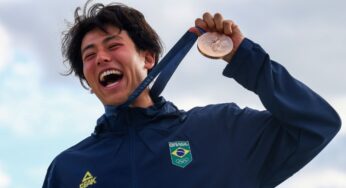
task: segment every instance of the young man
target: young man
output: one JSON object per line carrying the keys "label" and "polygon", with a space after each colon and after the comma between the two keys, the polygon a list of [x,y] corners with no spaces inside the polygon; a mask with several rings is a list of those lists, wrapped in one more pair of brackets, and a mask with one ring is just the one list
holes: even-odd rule
{"label": "young man", "polygon": [[[49,167],[43,188],[66,188],[70,187],[91,188],[95,187],[145,188],[164,187],[195,188],[193,187],[214,188],[234,187],[239,188],[274,187],[292,175],[306,164],[323,149],[339,130],[341,122],[335,111],[319,96],[303,84],[295,79],[279,64],[271,60],[262,48],[243,36],[238,27],[233,21],[223,19],[221,15],[205,13],[202,19],[197,19],[195,25],[207,31],[215,31],[230,36],[234,44],[234,50],[223,59],[228,63],[223,74],[234,79],[246,88],[256,93],[267,110],[259,111],[247,108],[241,109],[234,103],[211,105],[204,107],[194,108],[187,112],[182,111],[162,98],[152,98],[147,88],[127,109],[105,108],[106,112],[98,121],[93,135],[58,155]],[[115,4],[106,6],[98,4],[91,7],[86,15],[79,16],[77,12],[74,26],[65,35],[63,47],[65,55],[71,66],[71,70],[91,89],[106,107],[122,105],[134,90],[144,79],[156,63],[161,52],[161,43],[156,33],[146,22],[142,14],[135,10],[124,5]]]}

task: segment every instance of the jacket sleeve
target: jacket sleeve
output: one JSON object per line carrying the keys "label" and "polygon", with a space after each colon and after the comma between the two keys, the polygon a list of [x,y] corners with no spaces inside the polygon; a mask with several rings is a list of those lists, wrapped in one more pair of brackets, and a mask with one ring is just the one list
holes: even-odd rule
{"label": "jacket sleeve", "polygon": [[258,178],[260,179],[261,187],[274,187],[289,177],[305,165],[323,149],[327,145],[340,129],[341,121],[339,117],[332,107],[322,98],[302,83],[291,76],[284,67],[270,59],[268,54],[258,45],[245,38],[231,62],[227,65],[223,73],[225,76],[233,78],[244,87],[256,93],[267,110],[262,112],[253,110],[245,109],[243,114],[244,116],[239,118],[238,122],[243,122],[239,129],[247,134],[248,138],[244,141],[249,149],[247,156],[248,160],[253,160],[253,164],[258,166]]}
{"label": "jacket sleeve", "polygon": [[53,172],[54,161],[53,161],[48,168],[44,181],[42,188],[51,188],[55,187],[52,185],[54,185],[53,180],[54,177]]}
{"label": "jacket sleeve", "polygon": [[54,159],[48,168],[44,181],[42,188],[55,188],[66,187],[68,186],[61,185],[58,180],[57,182],[58,175],[56,171],[56,159]]}

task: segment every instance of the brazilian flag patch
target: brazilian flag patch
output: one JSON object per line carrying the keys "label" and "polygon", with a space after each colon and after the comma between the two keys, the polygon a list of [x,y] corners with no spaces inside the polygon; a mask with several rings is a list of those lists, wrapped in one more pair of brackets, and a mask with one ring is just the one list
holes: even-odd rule
{"label": "brazilian flag patch", "polygon": [[186,166],[192,162],[192,155],[189,143],[188,141],[176,141],[172,142],[169,142],[169,146],[171,159],[173,165],[183,168],[187,167]]}

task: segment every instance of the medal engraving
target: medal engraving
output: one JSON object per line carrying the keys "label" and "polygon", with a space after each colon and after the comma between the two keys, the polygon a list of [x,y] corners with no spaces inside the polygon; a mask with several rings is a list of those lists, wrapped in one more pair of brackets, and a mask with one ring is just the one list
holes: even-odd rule
{"label": "medal engraving", "polygon": [[218,59],[223,57],[231,52],[233,47],[233,43],[230,37],[227,36],[216,32],[207,32],[198,38],[197,45],[199,51],[204,55],[209,58]]}

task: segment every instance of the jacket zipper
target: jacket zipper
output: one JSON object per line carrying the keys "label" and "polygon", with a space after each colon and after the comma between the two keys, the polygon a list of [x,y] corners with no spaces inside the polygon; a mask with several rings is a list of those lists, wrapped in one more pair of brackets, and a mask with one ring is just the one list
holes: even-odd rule
{"label": "jacket zipper", "polygon": [[130,145],[130,154],[131,168],[131,172],[132,180],[131,187],[133,188],[137,188],[136,181],[137,181],[136,174],[135,157],[135,130],[134,126],[130,126],[129,129]]}

